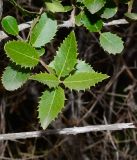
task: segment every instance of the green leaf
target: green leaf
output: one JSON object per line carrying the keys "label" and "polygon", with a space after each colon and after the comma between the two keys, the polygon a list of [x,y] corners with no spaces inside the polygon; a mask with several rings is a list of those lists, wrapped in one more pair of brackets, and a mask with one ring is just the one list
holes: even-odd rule
{"label": "green leaf", "polygon": [[4,48],[8,57],[14,62],[18,65],[21,65],[23,67],[29,67],[31,68],[37,65],[39,61],[39,55],[35,49],[30,45],[29,44],[24,42],[25,41],[8,41],[10,42],[6,43]]}
{"label": "green leaf", "polygon": [[64,6],[64,12],[67,12],[73,9],[73,7],[71,6]]}
{"label": "green leaf", "polygon": [[51,2],[47,2],[45,3],[48,10],[54,13],[57,12],[64,12],[64,8],[62,4],[58,1],[55,1]]}
{"label": "green leaf", "polygon": [[18,35],[19,31],[17,22],[15,18],[11,16],[7,16],[3,18],[1,24],[2,22],[2,26],[7,33],[15,36]]}
{"label": "green leaf", "polygon": [[77,15],[75,17],[75,23],[77,26],[81,26],[82,24],[82,20],[81,22],[84,12],[82,11]]}
{"label": "green leaf", "polygon": [[101,14],[101,18],[103,18],[108,19],[113,17],[116,13],[118,8],[116,7],[112,8],[105,8],[105,9],[102,15]]}
{"label": "green leaf", "polygon": [[64,106],[65,97],[64,92],[64,90],[60,87],[56,89],[51,91],[45,91],[40,99],[40,102],[38,108],[39,116],[38,116],[40,120],[41,125],[43,129],[46,129],[47,127],[51,122],[51,121],[55,119]]}
{"label": "green leaf", "polygon": [[137,13],[125,13],[125,16],[132,20],[137,20]]}
{"label": "green leaf", "polygon": [[91,13],[94,14],[100,10],[100,9],[104,7],[106,1],[104,0],[83,0],[83,2],[84,4]]}
{"label": "green leaf", "polygon": [[28,79],[30,74],[27,70],[17,68],[17,65],[16,67],[11,65],[7,67],[6,68],[2,76],[2,83],[6,90],[12,91],[17,89],[21,87]]}
{"label": "green leaf", "polygon": [[94,72],[80,72],[82,73],[77,73],[73,75],[72,75],[65,79],[63,83],[64,83],[65,86],[71,89],[80,90],[84,90],[90,88],[91,86],[95,86],[95,83],[96,85],[99,81],[100,82],[105,79],[109,77],[105,74],[98,73]]}
{"label": "green leaf", "polygon": [[57,31],[57,21],[55,20],[50,19],[52,18],[48,18],[46,13],[44,13],[40,16],[42,17],[40,18],[38,23],[37,23],[32,31],[32,33],[30,37],[30,42],[33,46],[34,47],[39,47],[43,46],[47,43],[48,43],[52,40],[55,35],[55,34]]}
{"label": "green leaf", "polygon": [[59,48],[59,49],[56,56],[55,55],[54,61],[53,63],[57,74],[59,78],[62,77],[64,77],[68,75],[73,69],[77,61],[77,44],[74,32],[71,32],[68,36],[63,42]]}
{"label": "green leaf", "polygon": [[53,60],[48,64],[50,65],[47,65],[55,70],[55,64],[54,66],[55,61]]}
{"label": "green leaf", "polygon": [[36,48],[36,50],[39,54],[39,56],[43,56],[45,53],[45,49],[43,48]]}
{"label": "green leaf", "polygon": [[85,13],[82,17],[81,21],[84,26],[91,32],[98,32],[102,29],[103,25],[103,23],[101,19],[97,20],[99,19],[95,20],[94,18],[96,17],[93,18],[92,16],[89,20],[89,18]]}
{"label": "green leaf", "polygon": [[72,6],[63,6],[60,1],[56,0],[52,2],[47,2],[45,3],[48,10],[54,13],[59,12],[66,12],[71,10],[72,8]]}
{"label": "green leaf", "polygon": [[60,81],[58,79],[55,75],[46,73],[40,73],[38,74],[32,75],[30,78],[30,79],[39,81],[40,82],[47,85],[51,88],[52,87],[57,87],[58,86]]}
{"label": "green leaf", "polygon": [[109,32],[104,32],[106,33],[102,33],[100,36],[100,43],[104,50],[108,52],[109,53],[115,54],[117,53],[121,53],[124,48],[122,39],[118,36]]}
{"label": "green leaf", "polygon": [[78,60],[78,62],[76,66],[76,70],[75,73],[88,72],[95,72],[91,66],[84,61],[80,60]]}

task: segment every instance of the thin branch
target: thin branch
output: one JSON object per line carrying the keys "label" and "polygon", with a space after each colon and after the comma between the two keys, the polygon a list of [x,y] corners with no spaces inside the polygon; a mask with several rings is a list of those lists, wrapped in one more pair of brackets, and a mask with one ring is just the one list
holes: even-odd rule
{"label": "thin branch", "polygon": [[69,20],[63,22],[62,24],[58,25],[59,28],[66,27],[66,28],[75,27],[75,8],[74,8],[71,13],[70,18]]}
{"label": "thin branch", "polygon": [[[105,26],[117,25],[128,24],[128,20],[127,22],[125,19],[121,19],[117,20],[114,20],[110,22],[106,23],[104,23],[104,27]],[[28,21],[30,22],[23,23],[19,25],[19,31],[26,30],[24,29],[30,28],[30,26],[32,22],[33,21]],[[74,27],[74,23],[72,23],[72,18],[71,20],[70,18],[71,22],[67,21],[64,21],[64,23],[58,26],[61,27],[65,27],[69,28],[70,27]],[[4,38],[5,39],[9,37],[5,32],[1,31],[0,32],[0,40],[1,42]]]}
{"label": "thin branch", "polygon": [[132,12],[133,4],[134,4],[134,0],[130,0],[128,3],[128,13],[131,13]]}
{"label": "thin branch", "polygon": [[132,123],[118,123],[116,124],[99,125],[86,126],[84,127],[78,127],[68,128],[52,130],[40,131],[25,132],[17,133],[1,134],[0,136],[0,140],[9,140],[24,139],[31,138],[42,137],[48,135],[75,135],[77,134],[90,132],[101,131],[107,130],[108,131],[121,130],[131,128],[136,128],[134,124]]}
{"label": "thin branch", "polygon": [[50,70],[47,64],[40,58],[39,61],[43,67],[47,70],[48,73],[50,73]]}
{"label": "thin branch", "polygon": [[25,13],[32,14],[37,14],[37,12],[35,12],[29,11],[23,8],[22,7],[22,6],[18,4],[15,0],[8,0],[10,3],[21,11]]}
{"label": "thin branch", "polygon": [[114,20],[110,22],[106,23],[104,23],[104,26],[120,25],[127,24],[129,23],[127,20],[123,19],[117,19],[119,20]]}

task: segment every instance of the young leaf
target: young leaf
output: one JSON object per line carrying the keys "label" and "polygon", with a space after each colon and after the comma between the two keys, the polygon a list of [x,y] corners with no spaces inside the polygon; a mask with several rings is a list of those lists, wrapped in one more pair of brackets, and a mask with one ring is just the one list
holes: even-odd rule
{"label": "young leaf", "polygon": [[83,14],[81,21],[84,26],[91,32],[98,32],[102,29],[103,25],[103,23],[101,19],[100,20],[96,20],[96,21],[93,19],[91,18],[90,20],[89,17],[85,14]]}
{"label": "young leaf", "polygon": [[103,18],[108,19],[113,17],[116,13],[118,8],[116,7],[112,8],[105,8],[105,9],[102,15],[101,14],[101,18]]}
{"label": "young leaf", "polygon": [[100,82],[105,79],[109,77],[105,74],[104,74],[93,72],[89,73],[91,72],[80,72],[82,73],[77,73],[73,75],[72,75],[65,79],[63,83],[64,83],[65,86],[71,89],[80,90],[84,90],[90,88],[91,86],[95,86],[95,83],[96,85],[99,81]]}
{"label": "young leaf", "polygon": [[22,41],[8,41],[10,42],[6,43],[4,48],[8,57],[14,62],[18,65],[21,65],[23,67],[29,67],[31,68],[37,65],[39,61],[39,55],[35,49],[30,45],[29,44]]}
{"label": "young leaf", "polygon": [[40,102],[38,108],[39,116],[38,116],[40,120],[41,125],[43,129],[46,129],[47,127],[51,122],[51,121],[55,119],[64,106],[64,105],[65,98],[64,91],[63,89],[59,87],[60,88],[55,89],[51,91],[45,91],[40,99]]}
{"label": "young leaf", "polygon": [[91,66],[84,61],[80,60],[78,60],[78,62],[76,66],[76,70],[75,73],[88,72],[95,72]]}
{"label": "young leaf", "polygon": [[59,85],[59,81],[57,77],[55,75],[46,73],[40,73],[38,74],[32,75],[30,78],[30,79],[39,81],[40,82],[47,85],[51,88],[52,87],[57,87]]}
{"label": "young leaf", "polygon": [[48,18],[46,13],[43,13],[41,16],[41,17],[38,23],[37,23],[32,31],[32,33],[30,37],[30,42],[33,46],[34,47],[39,47],[43,46],[47,43],[51,41],[55,35],[55,34],[57,31],[57,21],[55,20],[50,19],[52,18]]}
{"label": "young leaf", "polygon": [[100,43],[104,50],[108,52],[109,53],[115,54],[117,53],[121,53],[124,48],[122,39],[118,36],[109,32],[104,32],[106,33],[102,33],[100,36]]}
{"label": "young leaf", "polygon": [[84,4],[91,13],[94,14],[100,10],[100,9],[104,7],[106,0],[83,0],[83,2]]}
{"label": "young leaf", "polygon": [[2,22],[2,26],[7,33],[15,36],[18,35],[19,31],[17,22],[15,18],[11,16],[7,16],[3,18],[1,24]]}
{"label": "young leaf", "polygon": [[53,63],[57,74],[59,78],[61,77],[65,77],[67,75],[72,71],[77,61],[77,45],[75,36],[74,32],[71,32],[65,40],[64,40],[59,49],[56,56],[55,55],[54,61]]}
{"label": "young leaf", "polygon": [[57,12],[64,12],[64,8],[60,1],[54,0],[56,1],[50,2],[45,2],[46,6],[48,10],[54,13]]}
{"label": "young leaf", "polygon": [[137,13],[125,13],[125,16],[132,20],[137,20]]}
{"label": "young leaf", "polygon": [[28,79],[30,74],[27,70],[22,69],[22,70],[17,68],[17,65],[16,67],[12,66],[8,66],[8,68],[7,66],[2,76],[2,83],[6,90],[12,91],[17,89],[21,87]]}

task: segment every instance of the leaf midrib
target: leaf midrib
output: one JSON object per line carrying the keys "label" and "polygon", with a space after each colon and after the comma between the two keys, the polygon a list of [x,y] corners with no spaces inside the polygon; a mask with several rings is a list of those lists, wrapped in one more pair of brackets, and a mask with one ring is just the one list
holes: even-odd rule
{"label": "leaf midrib", "polygon": [[66,55],[67,55],[64,63],[61,71],[59,75],[59,80],[61,76],[63,71],[66,64],[66,62],[68,58],[69,53],[71,46],[72,37],[71,35],[70,44],[68,48],[68,51]]}
{"label": "leaf midrib", "polygon": [[65,84],[70,83],[68,84],[73,83],[78,83],[87,82],[91,82],[91,81],[92,80],[93,80],[92,82],[94,82],[94,80],[96,80],[101,78],[92,78],[92,79],[84,80],[79,81],[81,80],[69,80],[71,81],[67,80],[69,81],[64,81]]}
{"label": "leaf midrib", "polygon": [[[40,36],[41,38],[41,33],[43,33],[43,31],[46,25],[47,25],[47,20],[46,23],[42,26],[44,27],[40,27],[42,28],[39,33],[40,34],[35,34],[36,38],[35,36],[35,40],[33,44],[35,44],[38,40],[39,42]],[[42,22],[41,21],[41,23],[42,23]],[[37,26],[36,25],[36,27],[37,27]]]}
{"label": "leaf midrib", "polygon": [[32,79],[32,80],[36,80],[40,82],[45,83],[47,82],[48,84],[48,82],[52,83],[56,84],[54,83],[59,84],[59,81],[54,80],[56,81],[53,80],[49,81],[51,80],[47,80],[43,81],[45,80]]}
{"label": "leaf midrib", "polygon": [[[54,82],[58,82],[60,81],[54,80],[46,80],[44,81]],[[43,81],[45,80],[41,80],[39,81]]]}
{"label": "leaf midrib", "polygon": [[34,79],[33,77],[30,77],[30,79],[39,81],[40,82],[47,82],[60,83],[60,81],[56,78],[58,77],[51,77],[56,79],[53,80],[47,79],[46,78],[48,77],[43,77],[46,79],[43,80],[38,77],[36,79],[34,75]]}
{"label": "leaf midrib", "polygon": [[51,111],[52,106],[54,102],[55,96],[57,91],[56,89],[53,95],[53,96],[50,107],[45,120],[44,121],[44,126],[46,124],[45,128],[47,125],[47,123],[49,119],[49,115]]}
{"label": "leaf midrib", "polygon": [[106,35],[105,37],[103,33],[101,36],[107,41],[109,42],[107,43],[111,43],[109,44],[113,45],[113,42],[108,39]]}
{"label": "leaf midrib", "polygon": [[15,52],[20,55],[22,55],[26,57],[34,60],[38,62],[40,60],[33,57],[31,57],[27,55],[17,51],[18,50],[15,50],[11,48],[8,48],[12,51]]}

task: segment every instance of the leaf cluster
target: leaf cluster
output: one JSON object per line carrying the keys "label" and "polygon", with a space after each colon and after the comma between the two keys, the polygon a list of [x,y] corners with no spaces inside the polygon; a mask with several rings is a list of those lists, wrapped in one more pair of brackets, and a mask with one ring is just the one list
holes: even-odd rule
{"label": "leaf cluster", "polygon": [[[76,8],[80,11],[79,12],[74,18],[75,18],[75,25],[79,26],[83,26],[90,32],[98,32],[100,35],[99,41],[102,48],[107,52],[111,54],[115,54],[120,53],[123,51],[124,47],[122,39],[117,35],[110,32],[108,32],[102,33],[101,31],[103,27],[105,21],[115,16],[118,10],[118,7],[116,2],[115,1],[103,0],[76,0],[76,2],[75,6],[63,6],[61,1],[59,0],[55,0],[50,2],[45,2],[46,9],[50,12],[55,13],[53,14],[60,12],[67,12],[75,8]],[[127,3],[127,1],[123,1],[122,3]],[[117,50],[114,49],[117,48]]]}
{"label": "leaf cluster", "polygon": [[[58,27],[57,20],[50,17],[45,12],[42,14],[33,21],[30,31],[26,40],[22,39],[19,35],[19,30],[17,22],[14,17],[10,16],[3,18],[2,22],[2,26],[5,31],[9,34],[17,37],[19,40],[8,41],[4,47],[5,52],[7,56],[12,62],[6,68],[3,74],[2,78],[2,82],[5,88],[10,91],[16,90],[29,80],[34,80],[39,82],[48,87],[48,89],[42,93],[42,95],[40,98],[38,109],[38,115],[42,128],[45,129],[58,115],[62,110],[64,106],[65,102],[65,88],[69,88],[71,90],[77,90],[77,91],[89,89],[90,87],[95,85],[108,77],[106,74],[99,73],[94,71],[92,67],[84,61],[78,59],[78,53],[76,37],[74,31],[71,31],[70,33],[64,40],[60,45],[52,62],[48,65],[42,60],[42,56],[45,52],[44,46],[52,40],[55,36],[57,32]],[[77,0],[75,7],[79,7],[79,12],[75,17],[75,25],[79,26],[83,26],[87,28],[90,32],[98,32],[100,36],[99,38],[100,44],[106,52],[114,54],[121,53],[123,49],[123,42],[121,38],[115,34],[108,32],[101,32],[102,28],[104,24],[104,20],[111,18],[115,15],[117,11],[117,7],[114,2],[112,6],[107,0],[80,0],[82,1]],[[49,2],[45,2],[46,7],[48,11],[54,13],[71,11],[75,6],[63,6],[60,0],[56,0]],[[33,68],[37,66],[40,62],[45,68],[45,72],[36,73],[32,73]],[[128,15],[127,13],[127,17],[134,17],[137,15]]]}

